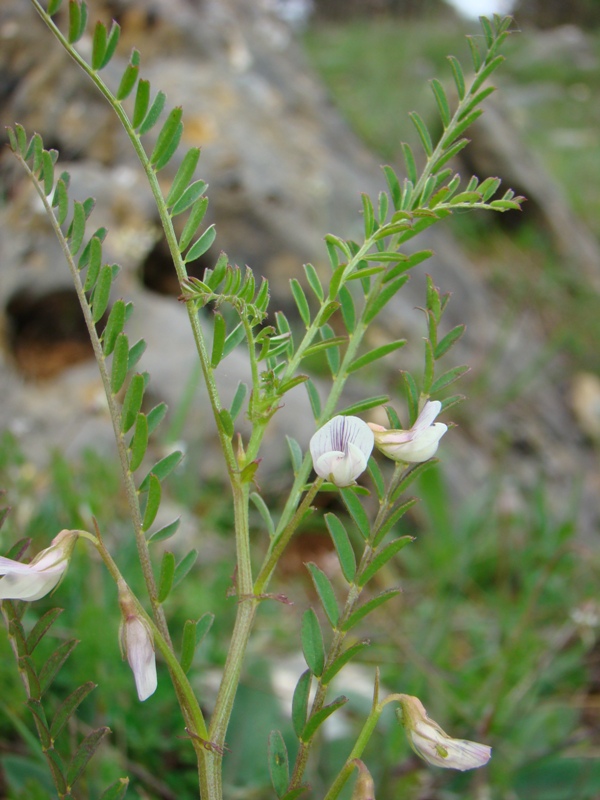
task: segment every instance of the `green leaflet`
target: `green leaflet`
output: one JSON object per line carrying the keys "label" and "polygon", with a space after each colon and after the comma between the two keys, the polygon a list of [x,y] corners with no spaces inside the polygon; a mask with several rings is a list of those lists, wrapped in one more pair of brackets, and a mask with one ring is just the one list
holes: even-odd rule
{"label": "green leaflet", "polygon": [[264,523],[270,538],[274,537],[275,531],[274,524],[268,507],[262,497],[256,492],[252,492],[249,499],[250,499],[259,513]]}
{"label": "green leaflet", "polygon": [[421,140],[422,145],[428,157],[432,156],[433,150],[433,146],[430,134],[425,123],[421,117],[417,112],[409,112],[409,116],[414,125]]}
{"label": "green leaflet", "polygon": [[94,682],[87,682],[68,695],[55,712],[50,727],[50,732],[52,739],[56,739],[66,723],[75,712],[77,708],[81,703],[95,687]]}
{"label": "green leaflet", "polygon": [[310,717],[302,733],[301,740],[305,742],[309,741],[313,737],[317,730],[329,716],[348,702],[348,698],[344,696],[339,696],[331,703],[326,705]]}
{"label": "green leaflet", "polygon": [[339,619],[339,610],[335,593],[330,581],[322,570],[316,564],[312,563],[305,564],[310,573],[316,590],[332,628],[336,629]]}
{"label": "green leaflet", "polygon": [[120,37],[120,32],[121,30],[119,24],[113,20],[106,44],[104,56],[98,68],[100,70],[107,66],[114,54]]}
{"label": "green leaflet", "polygon": [[[175,201],[171,212],[171,216],[175,216],[182,213],[195,203],[202,195],[206,191],[208,184],[201,180],[198,180],[187,187],[183,192],[177,201]],[[225,268],[227,262],[225,257]]]}
{"label": "green leaflet", "polygon": [[367,467],[369,474],[374,484],[378,500],[382,501],[385,494],[385,482],[381,471],[374,457],[372,455],[369,459]]}
{"label": "green leaflet", "polygon": [[293,438],[287,435],[286,438],[290,454],[294,476],[298,473],[301,468],[303,461],[303,455],[302,450],[298,442]]}
{"label": "green leaflet", "polygon": [[84,205],[80,202],[76,201],[74,205],[73,218],[67,234],[69,241],[69,249],[74,256],[77,253],[81,246],[85,232],[86,216]]}
{"label": "green leaflet", "polygon": [[116,338],[114,351],[112,356],[111,375],[111,392],[116,395],[122,387],[125,381],[127,375],[129,355],[129,344],[127,335],[122,332]]}
{"label": "green leaflet", "polygon": [[341,629],[346,632],[350,630],[368,614],[376,608],[401,593],[399,589],[393,590],[386,591],[366,602],[352,613],[344,623]]}
{"label": "green leaflet", "polygon": [[347,532],[341,521],[332,513],[325,514],[325,521],[335,547],[343,574],[348,583],[352,583],[356,573],[356,557]]}
{"label": "green leaflet", "polygon": [[471,369],[467,366],[459,366],[444,373],[435,380],[431,386],[430,393],[432,395],[459,379],[463,375]]}
{"label": "green leaflet", "polygon": [[32,654],[39,643],[54,622],[63,611],[63,609],[55,608],[49,610],[41,617],[37,621],[28,635],[23,649],[19,651],[19,655],[25,653]]}
{"label": "green leaflet", "polygon": [[242,408],[248,389],[247,385],[240,381],[238,385],[229,410],[231,418],[234,422],[238,416]]}
{"label": "green leaflet", "polygon": [[454,328],[440,340],[434,350],[434,353],[436,360],[442,357],[461,337],[464,333],[466,326],[462,324]]}
{"label": "green leaflet", "polygon": [[364,539],[368,539],[370,532],[370,525],[368,517],[356,494],[352,488],[342,488],[340,493],[348,511],[358,528]]}
{"label": "green leaflet", "polygon": [[145,79],[140,79],[138,82],[137,87],[133,113],[132,116],[132,126],[137,129],[143,121],[146,115],[148,109],[150,96],[150,81]]}
{"label": "green leaflet", "polygon": [[150,411],[147,416],[149,434],[152,434],[160,424],[166,415],[168,408],[164,402],[161,402]]}
{"label": "green leaflet", "polygon": [[355,656],[371,645],[368,640],[364,640],[349,647],[341,653],[339,657],[332,663],[324,673],[322,677],[322,684],[327,685],[344,666]]}
{"label": "green leaflet", "polygon": [[69,20],[67,37],[70,44],[76,43],[82,36],[85,31],[87,20],[87,7],[85,2],[77,0],[69,0]]}
{"label": "green leaflet", "polygon": [[[183,456],[182,452],[176,450],[158,461],[151,469],[140,485],[139,490],[140,492],[144,492],[148,490],[150,479],[150,475],[153,474],[161,481],[167,477],[179,463]],[[138,420],[142,415],[138,415]]]}
{"label": "green leaflet", "polygon": [[322,302],[324,298],[324,291],[316,270],[314,266],[310,263],[304,265],[304,269],[307,281],[319,302]]}
{"label": "green leaflet", "polygon": [[450,63],[457,92],[460,101],[464,98],[466,89],[464,75],[461,65],[457,58],[453,56],[448,56],[447,58]]}
{"label": "green leaflet", "polygon": [[130,445],[129,468],[132,473],[138,469],[142,462],[147,449],[149,433],[148,428],[148,421],[146,415],[142,413],[138,413],[134,433]]}
{"label": "green leaflet", "polygon": [[356,315],[354,303],[351,293],[346,286],[340,286],[339,295],[342,317],[344,321],[344,324],[348,333],[353,333],[356,325]]}
{"label": "green leaflet", "polygon": [[375,555],[371,562],[361,573],[358,578],[358,585],[362,587],[395,555],[406,545],[415,540],[410,536],[405,536],[397,539],[379,550]]}
{"label": "green leaflet", "polygon": [[353,361],[348,368],[348,372],[351,373],[356,371],[382,358],[407,344],[405,339],[388,343],[374,349]]}
{"label": "green leaflet", "polygon": [[310,325],[310,318],[311,320],[310,310],[306,296],[299,282],[295,277],[290,280],[290,285],[293,296],[301,318],[307,329]]}
{"label": "green leaflet", "polygon": [[196,549],[192,549],[180,561],[176,567],[173,582],[174,587],[178,585],[182,581],[192,568],[197,560],[198,552]]}
{"label": "green leaflet", "polygon": [[78,644],[78,640],[72,639],[61,643],[48,658],[40,670],[38,675],[40,696],[41,697],[51,684],[56,675],[70,654]]}
{"label": "green leaflet", "polygon": [[211,358],[211,366],[214,370],[218,366],[223,356],[223,352],[226,335],[226,326],[224,317],[219,312],[215,312],[213,323],[213,338]]}
{"label": "green leaflet", "polygon": [[186,189],[194,173],[198,163],[200,154],[200,148],[196,147],[189,150],[184,157],[178,169],[166,199],[166,204],[169,209],[175,206],[181,198]]}
{"label": "green leaflet", "polygon": [[137,80],[139,69],[139,65],[130,62],[125,69],[115,96],[118,101],[122,101],[127,98],[133,89]]}
{"label": "green leaflet", "polygon": [[160,505],[162,492],[160,480],[154,475],[150,475],[149,487],[147,495],[142,524],[142,530],[145,532],[151,527],[156,517]]}
{"label": "green leaflet", "polygon": [[386,535],[396,523],[401,519],[403,515],[419,501],[415,498],[409,498],[408,500],[396,508],[387,518],[383,524],[378,530],[373,542],[373,546],[376,547],[382,542]]}
{"label": "green leaflet", "polygon": [[321,403],[319,395],[317,390],[313,382],[309,378],[305,383],[306,388],[309,398],[313,415],[316,420],[320,418],[321,414]]}
{"label": "green leaflet", "polygon": [[118,780],[105,790],[105,792],[101,795],[100,800],[123,800],[127,791],[129,783],[129,778],[119,778]]}
{"label": "green leaflet", "polygon": [[166,551],[163,555],[157,590],[157,599],[160,604],[164,603],[168,597],[173,586],[175,570],[175,557],[172,552]]}
{"label": "green leaflet", "polygon": [[147,541],[156,543],[159,542],[164,541],[175,534],[179,526],[181,520],[180,516],[172,522],[164,526],[148,536]]}
{"label": "green leaflet", "polygon": [[138,373],[132,376],[132,377],[126,392],[121,411],[121,428],[124,433],[128,432],[134,424],[141,409],[146,382],[144,375]]}
{"label": "green leaflet", "polygon": [[300,737],[306,724],[308,709],[308,705],[312,676],[311,670],[307,669],[301,676],[294,691],[292,702],[292,722],[296,735]]}
{"label": "green leaflet", "polygon": [[278,798],[282,798],[285,794],[289,783],[289,762],[287,750],[284,740],[279,730],[272,730],[268,739],[268,757],[269,771],[273,787]]}
{"label": "green leaflet", "polygon": [[127,366],[127,371],[132,370],[137,364],[139,360],[145,351],[147,345],[145,341],[141,339],[133,345],[130,349],[128,353]]}
{"label": "green leaflet", "polygon": [[[104,265],[100,270],[98,278],[95,285],[91,301],[92,319],[97,324],[104,314],[108,306],[112,282],[112,268],[108,265]],[[87,279],[84,290],[88,291],[87,283]],[[125,335],[121,333],[118,335]]]}
{"label": "green leaflet", "polygon": [[442,85],[438,79],[433,79],[430,83],[432,90],[433,91],[440,115],[444,128],[447,128],[451,119],[451,111],[445,91]]}
{"label": "green leaflet", "polygon": [[158,136],[156,143],[149,160],[152,165],[157,171],[166,164],[165,157],[167,160],[174,151],[173,144],[176,141],[175,149],[182,133],[182,127],[181,123],[182,111],[182,107],[175,107],[169,114]]}
{"label": "green leaflet", "polygon": [[362,192],[361,197],[363,209],[364,226],[365,234],[365,239],[368,239],[373,233],[376,226],[373,205],[368,195]]}
{"label": "green leaflet", "polygon": [[322,635],[320,625],[317,617],[313,609],[309,608],[305,612],[302,619],[301,632],[301,639],[303,652],[306,662],[312,673],[318,677],[322,674],[324,663],[324,648]]}
{"label": "green leaflet", "polygon": [[143,135],[152,129],[157,122],[164,108],[166,100],[166,96],[163,92],[159,91],[156,96],[150,108],[139,125],[139,134]]}
{"label": "green leaflet", "polygon": [[193,205],[178,242],[179,249],[182,253],[192,240],[200,224],[204,218],[208,204],[208,197],[200,197]]}
{"label": "green leaflet", "polygon": [[107,727],[102,727],[93,731],[87,735],[78,748],[69,765],[66,776],[68,786],[71,787],[76,782],[83,772],[87,764],[98,748],[102,740],[111,730]]}
{"label": "green leaflet", "polygon": [[188,263],[198,258],[207,252],[213,243],[216,237],[216,230],[214,224],[211,224],[189,249],[184,258],[184,263]]}
{"label": "green leaflet", "polygon": [[389,395],[380,395],[364,399],[344,408],[339,411],[339,414],[344,415],[356,415],[376,407],[383,405],[389,401]]}

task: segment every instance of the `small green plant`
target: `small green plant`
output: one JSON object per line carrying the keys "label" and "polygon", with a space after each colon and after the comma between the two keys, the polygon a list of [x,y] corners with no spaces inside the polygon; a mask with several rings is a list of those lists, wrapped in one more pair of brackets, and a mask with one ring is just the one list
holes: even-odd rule
{"label": "small green plant", "polygon": [[[136,370],[146,343],[130,341],[126,328],[134,306],[113,295],[120,267],[103,262],[104,228],[88,231],[94,200],[70,202],[68,173],[59,171],[57,151],[45,149],[41,134],[29,135],[20,124],[8,129],[11,148],[36,188],[64,253],[82,309],[107,398],[130,521],[146,591],[138,592],[126,576],[97,519],[81,514],[28,564],[21,544],[0,561],[0,596],[9,636],[48,767],[59,798],[71,798],[87,763],[109,730],[104,726],[86,733],[67,760],[56,753],[55,740],[92,688],[91,682],[76,687],[50,719],[43,694],[73,648],[74,641],[63,642],[39,665],[34,652],[58,615],[48,610],[28,632],[22,623],[26,603],[48,594],[64,576],[77,539],[92,544],[117,587],[121,619],[120,644],[132,671],[140,702],[152,697],[157,687],[156,652],[165,661],[181,712],[182,728],[196,757],[200,798],[212,800],[223,798],[222,772],[232,711],[259,606],[282,599],[270,591],[273,575],[294,534],[312,513],[319,492],[335,493],[346,512],[326,512],[324,520],[340,565],[342,583],[335,585],[316,563],[306,564],[318,603],[304,612],[297,631],[307,667],[298,678],[290,712],[296,745],[291,753],[280,730],[270,734],[267,758],[273,789],[279,800],[293,800],[309,791],[307,770],[322,724],[349,702],[347,696],[332,696],[332,679],[370,645],[355,634],[365,620],[400,594],[396,587],[380,587],[384,569],[413,539],[399,532],[399,522],[416,501],[405,494],[412,483],[430,469],[446,425],[434,420],[462,398],[447,391],[468,368],[461,366],[439,372],[438,364],[464,332],[462,324],[444,333],[443,317],[449,299],[428,279],[424,307],[427,327],[422,374],[403,372],[408,424],[402,425],[392,405],[387,407],[390,429],[364,422],[359,415],[390,401],[380,394],[344,407],[344,389],[359,371],[399,352],[404,339],[369,347],[367,329],[408,280],[409,272],[432,254],[426,250],[406,254],[402,246],[421,232],[458,210],[518,210],[522,199],[509,190],[498,197],[499,179],[462,181],[448,163],[467,143],[464,133],[481,113],[480,103],[494,90],[486,82],[503,60],[498,51],[509,33],[511,18],[481,19],[483,37],[469,39],[474,72],[468,81],[457,59],[449,59],[459,102],[453,110],[439,80],[430,82],[443,128],[437,143],[416,111],[410,114],[425,153],[421,171],[409,145],[402,146],[407,176],[402,181],[390,166],[383,167],[389,189],[375,200],[362,196],[364,236],[358,243],[327,233],[325,242],[330,269],[324,276],[310,263],[289,283],[302,330],[278,310],[269,318],[269,285],[250,270],[230,264],[225,253],[200,279],[188,277],[185,265],[205,254],[216,239],[215,227],[202,227],[207,208],[206,183],[196,176],[200,149],[177,153],[183,131],[182,108],[166,109],[166,97],[141,76],[141,57],[135,49],[117,86],[110,88],[100,75],[115,54],[120,32],[118,24],[95,24],[90,60],[84,59],[75,46],[87,28],[87,6],[78,0],[69,0],[66,34],[53,22],[62,2],[51,0],[46,8],[31,0],[42,20],[97,88],[122,123],[152,190],[185,305],[221,449],[232,501],[235,537],[234,591],[238,604],[218,689],[209,716],[190,679],[196,648],[210,630],[213,613],[190,617],[177,632],[167,618],[166,602],[197,561],[201,542],[180,559],[166,549],[156,570],[154,548],[177,533],[178,520],[156,527],[165,481],[183,457],[176,449],[148,467],[149,443],[168,411],[164,403],[142,411],[150,375]],[[372,779],[362,757],[385,706],[395,703],[413,750],[431,764],[463,771],[485,765],[491,754],[488,746],[450,737],[430,719],[418,698],[396,692],[382,697],[376,671],[371,712],[324,795],[329,800],[339,797],[354,770],[358,771],[355,800],[373,797]],[[265,433],[289,390],[303,383],[314,415],[315,433],[306,454],[291,435],[287,437],[291,461],[290,490],[281,512],[275,517],[260,489],[260,463]],[[240,384],[230,406],[221,401],[214,373],[236,347],[245,347],[251,370],[251,385]],[[268,544],[258,568],[248,532],[251,508],[258,514]],[[305,360],[324,354],[330,381],[324,394],[303,370]],[[172,161],[178,165],[168,192],[164,195],[157,175]],[[103,793],[104,800],[124,797],[128,779],[120,778]],[[212,333],[207,340],[199,314],[210,303]],[[395,465],[389,473],[372,454],[374,446]],[[243,413],[250,423],[250,433],[242,438],[235,425]],[[185,221],[178,236],[173,221],[184,214]],[[145,136],[158,128],[150,148]],[[367,487],[355,482],[368,472]]]}

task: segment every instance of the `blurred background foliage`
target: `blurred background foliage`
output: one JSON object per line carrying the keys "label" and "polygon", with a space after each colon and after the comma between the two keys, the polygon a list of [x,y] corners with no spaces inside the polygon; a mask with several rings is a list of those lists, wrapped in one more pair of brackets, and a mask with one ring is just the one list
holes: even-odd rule
{"label": "blurred background foliage", "polygon": [[[495,754],[487,769],[460,775],[424,767],[409,751],[392,713],[384,718],[364,757],[374,776],[379,800],[521,800],[592,800],[600,796],[600,670],[597,542],[579,535],[577,490],[558,518],[551,510],[547,491],[541,479],[525,504],[512,505],[497,476],[455,510],[441,470],[429,471],[417,489],[423,500],[403,525],[418,540],[387,568],[386,583],[402,585],[403,594],[379,615],[380,626],[356,634],[370,637],[372,646],[361,662],[341,674],[340,691],[352,696],[351,710],[326,729],[310,775],[314,798],[321,797],[346,756],[369,703],[374,666],[381,663],[384,687],[420,696],[433,717],[450,733],[491,743]],[[78,544],[70,572],[54,598],[46,598],[26,613],[31,622],[56,602],[66,609],[53,635],[80,637],[80,644],[53,685],[47,704],[54,708],[74,684],[93,679],[100,686],[82,706],[75,738],[91,725],[108,724],[113,732],[91,765],[80,797],[99,797],[102,787],[125,773],[131,777],[130,797],[186,800],[197,795],[192,749],[185,743],[169,682],[163,679],[153,700],[139,705],[129,669],[121,663],[117,635],[119,619],[115,588],[88,547]],[[321,0],[304,38],[306,50],[348,122],[383,160],[398,161],[400,141],[416,139],[405,112],[416,107],[427,117],[426,78],[447,74],[446,54],[466,55],[465,25],[438,0],[326,0]],[[500,81],[523,136],[563,188],[575,210],[600,237],[600,67],[600,9],[594,0],[567,3],[520,0],[515,11],[523,33],[510,39]],[[315,600],[302,563],[313,559],[325,567],[333,557],[319,515],[314,515],[284,558],[273,591],[284,592],[296,605],[263,604],[229,735],[226,780],[231,800],[270,798],[265,745],[270,728],[280,727],[293,750],[289,716],[290,690],[302,669],[297,631],[301,611]],[[527,219],[508,230],[492,219],[469,215],[452,220],[455,234],[513,309],[537,303],[575,366],[600,370],[598,299],[582,279],[564,271],[536,226]],[[55,454],[48,471],[39,471],[20,454],[16,440],[7,434],[0,443],[0,483],[13,510],[2,531],[3,548],[22,536],[33,536],[35,552],[63,527],[86,526],[94,514],[133,586],[141,585],[115,463],[89,452],[73,465]],[[222,607],[192,666],[192,678],[208,708],[235,611],[235,597],[221,602],[231,584],[231,506],[218,481],[198,483],[202,453],[188,452],[185,467],[169,481],[168,507],[182,514],[182,538],[193,535],[201,518],[202,543],[199,565],[168,602],[176,640],[186,619]],[[1,796],[10,800],[44,800],[53,796],[6,638],[0,636],[0,732]],[[584,25],[587,57],[572,58],[572,49],[560,48],[555,25]],[[267,546],[257,517],[255,535],[257,552]],[[343,513],[328,495],[320,503]],[[171,546],[185,550],[187,542],[174,539]]]}

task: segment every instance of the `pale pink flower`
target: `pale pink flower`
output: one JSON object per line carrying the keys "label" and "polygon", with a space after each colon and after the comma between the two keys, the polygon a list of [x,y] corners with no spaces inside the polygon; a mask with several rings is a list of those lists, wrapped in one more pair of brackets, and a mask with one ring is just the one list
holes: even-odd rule
{"label": "pale pink flower", "polygon": [[42,551],[28,564],[23,563],[4,557],[0,557],[0,575],[5,575],[0,582],[0,600],[7,599],[33,601],[41,598],[54,589],[60,581],[68,566],[69,560],[79,532],[70,530],[62,530],[53,540],[50,546]]}
{"label": "pale pink flower", "polygon": [[387,429],[380,425],[369,422],[369,426],[374,433],[376,446],[383,454],[396,461],[411,463],[424,462],[433,456],[437,450],[441,438],[447,430],[447,426],[442,423],[433,423],[441,410],[442,405],[440,401],[427,401],[413,426],[407,430],[401,430]]}
{"label": "pale pink flower", "polygon": [[123,619],[120,631],[121,646],[123,654],[127,659],[133,673],[139,700],[144,701],[155,692],[157,685],[157,673],[154,646],[152,633],[148,624],[138,616],[132,614]]}
{"label": "pale pink flower", "polygon": [[463,771],[484,766],[489,760],[491,756],[491,748],[486,745],[466,740],[454,739],[447,735],[438,724],[429,718],[425,709],[418,698],[403,694],[400,704],[402,711],[402,722],[410,744],[415,753],[430,764],[436,766]]}
{"label": "pale pink flower", "polygon": [[354,416],[335,416],[315,433],[310,441],[310,450],[315,471],[320,477],[330,481],[339,487],[346,487],[354,483],[357,477],[365,470],[374,445],[374,434],[363,420]]}

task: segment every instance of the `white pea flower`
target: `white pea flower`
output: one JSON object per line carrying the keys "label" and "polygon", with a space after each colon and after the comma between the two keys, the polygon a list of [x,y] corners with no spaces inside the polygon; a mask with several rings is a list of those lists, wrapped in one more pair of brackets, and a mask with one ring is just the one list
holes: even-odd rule
{"label": "white pea flower", "polygon": [[121,625],[120,634],[121,647],[123,654],[127,659],[133,673],[139,700],[144,701],[154,693],[157,687],[157,675],[153,636],[150,628],[146,622],[138,616],[132,614],[125,617]]}
{"label": "white pea flower", "polygon": [[369,426],[374,433],[376,446],[383,454],[396,461],[411,463],[417,463],[426,461],[434,455],[437,450],[440,440],[447,430],[447,425],[433,422],[441,410],[442,405],[440,401],[427,401],[413,426],[407,430],[398,430],[388,429],[370,422]]}
{"label": "white pea flower", "polygon": [[358,417],[341,415],[334,417],[316,432],[310,440],[310,450],[315,471],[319,477],[329,480],[337,486],[342,488],[353,484],[358,476],[365,470],[374,445],[374,434],[366,423]]}
{"label": "white pea flower", "polygon": [[402,711],[402,722],[410,744],[416,754],[430,764],[435,766],[463,771],[484,766],[489,760],[491,756],[491,750],[489,746],[466,740],[454,739],[447,735],[438,724],[429,718],[425,709],[418,698],[406,695],[399,700]]}
{"label": "white pea flower", "polygon": [[47,594],[55,588],[66,571],[75,542],[78,536],[78,532],[64,529],[56,536],[49,547],[43,550],[28,564],[23,563],[4,557],[0,557],[0,575],[5,575],[0,582],[0,600],[7,599],[30,601],[39,599]]}

